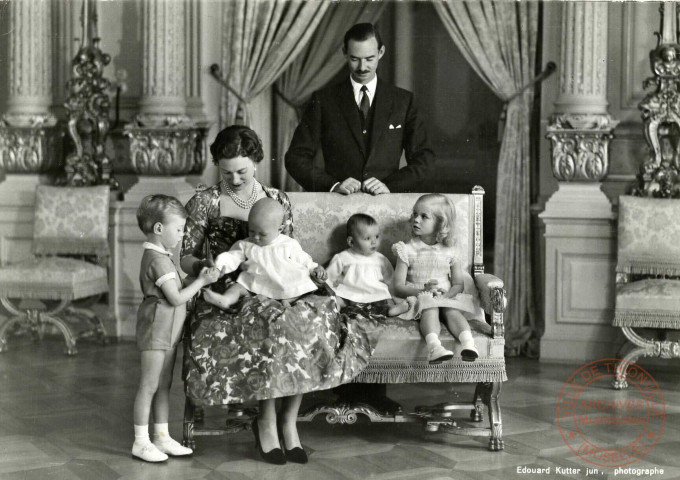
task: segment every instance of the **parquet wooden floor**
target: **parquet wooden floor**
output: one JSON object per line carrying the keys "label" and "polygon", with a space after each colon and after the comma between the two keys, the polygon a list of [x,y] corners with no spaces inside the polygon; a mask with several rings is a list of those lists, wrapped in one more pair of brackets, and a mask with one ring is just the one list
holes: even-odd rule
{"label": "parquet wooden floor", "polygon": [[[311,458],[308,465],[271,466],[258,459],[251,432],[244,431],[223,437],[198,437],[194,456],[186,459],[173,459],[162,465],[147,464],[131,459],[130,450],[133,438],[131,415],[139,368],[139,355],[133,343],[116,343],[105,347],[80,341],[78,357],[62,355],[63,344],[54,337],[37,344],[25,338],[10,338],[10,350],[0,355],[0,480],[24,480],[205,479],[209,480],[282,479],[337,479],[416,480],[523,478],[558,477],[558,469],[580,468],[580,474],[566,474],[566,478],[585,478],[586,467],[595,468],[574,455],[565,444],[556,424],[555,414],[558,393],[575,366],[541,364],[527,359],[508,359],[508,381],[504,384],[501,398],[505,451],[488,452],[486,438],[459,437],[442,433],[428,433],[418,424],[383,424],[327,425],[321,418],[299,426],[301,438]],[[637,468],[663,468],[664,472],[652,478],[680,478],[680,375],[677,362],[668,367],[650,367],[663,392],[666,406],[666,425],[658,444],[648,456],[630,466]],[[388,394],[409,409],[421,403],[431,404],[472,394],[472,385],[463,385],[454,392],[449,385],[390,385]],[[179,360],[173,392],[170,431],[176,439],[181,439],[183,399]],[[601,468],[590,478],[639,478],[635,471],[616,475],[614,470]],[[610,428],[598,432],[598,439],[615,443],[618,435]],[[523,468],[550,467],[550,475],[518,472]],[[207,410],[207,421],[219,421],[220,409]],[[632,393],[611,391],[611,399],[627,399]],[[327,393],[306,396],[305,402],[314,402]]]}

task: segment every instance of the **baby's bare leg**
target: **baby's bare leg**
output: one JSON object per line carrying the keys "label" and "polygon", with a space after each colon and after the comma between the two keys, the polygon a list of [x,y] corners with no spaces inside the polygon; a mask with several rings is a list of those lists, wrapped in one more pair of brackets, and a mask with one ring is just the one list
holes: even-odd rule
{"label": "baby's bare leg", "polygon": [[236,282],[228,287],[224,294],[218,294],[208,289],[204,289],[204,297],[207,302],[222,309],[229,309],[243,296],[249,292],[242,286]]}

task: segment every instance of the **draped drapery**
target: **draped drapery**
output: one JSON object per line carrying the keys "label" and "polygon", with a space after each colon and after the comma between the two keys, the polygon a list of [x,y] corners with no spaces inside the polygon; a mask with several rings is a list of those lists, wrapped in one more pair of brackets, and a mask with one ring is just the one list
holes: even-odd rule
{"label": "draped drapery", "polygon": [[233,124],[249,124],[250,120],[249,116],[248,103],[277,79],[303,49],[316,29],[330,2],[297,0],[231,0],[223,4],[222,70],[225,74],[230,88],[223,90],[220,114],[221,127]]}
{"label": "draped drapery", "polygon": [[283,159],[299,121],[298,110],[311,96],[313,92],[321,88],[334,77],[343,66],[345,62],[342,50],[344,35],[351,26],[357,23],[368,22],[373,23],[378,19],[384,8],[384,2],[334,2],[329,7],[309,42],[276,83],[277,93],[277,162],[278,170],[273,175],[276,186],[287,191],[299,191],[300,187],[286,172]]}
{"label": "draped drapery", "polygon": [[531,266],[530,223],[530,133],[533,88],[515,94],[534,77],[538,23],[538,2],[493,2],[484,0],[469,2],[435,2],[434,6],[454,42],[474,70],[499,98],[506,102],[506,120],[499,158],[498,169],[494,264],[494,273],[504,280],[509,298],[509,304],[505,314],[507,353],[516,354],[536,327]]}

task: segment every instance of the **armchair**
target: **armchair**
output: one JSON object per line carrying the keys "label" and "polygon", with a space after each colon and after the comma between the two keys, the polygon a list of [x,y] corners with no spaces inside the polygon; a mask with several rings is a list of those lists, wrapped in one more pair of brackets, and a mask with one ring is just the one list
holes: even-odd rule
{"label": "armchair", "polygon": [[[614,389],[627,388],[626,373],[627,367],[642,356],[666,358],[680,358],[680,342],[668,340],[668,330],[680,330],[680,247],[676,235],[680,221],[680,200],[621,196],[619,205],[618,252],[616,271],[616,300],[614,326],[621,328],[626,338],[635,346],[617,365]],[[644,333],[634,329],[655,329]]]}
{"label": "armchair", "polygon": [[[83,319],[92,325],[90,333],[106,343],[106,332],[101,321],[89,307],[104,293],[109,292],[106,262],[109,254],[108,236],[109,202],[109,186],[85,187],[56,187],[40,185],[36,191],[33,249],[34,258],[0,267],[0,302],[12,316],[0,324],[0,352],[7,350],[7,336],[13,326],[23,327],[31,331],[35,336],[42,337],[45,324],[55,325],[64,337],[68,356],[77,354],[76,339],[67,318]],[[94,256],[96,264],[72,256]],[[85,300],[82,304],[72,304],[79,300]]]}

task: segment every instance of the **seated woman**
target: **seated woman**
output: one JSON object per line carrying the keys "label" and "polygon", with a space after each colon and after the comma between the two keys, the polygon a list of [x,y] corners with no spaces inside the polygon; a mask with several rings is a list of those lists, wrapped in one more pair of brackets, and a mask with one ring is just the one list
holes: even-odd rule
{"label": "seated woman", "polygon": [[[198,404],[213,405],[259,400],[259,416],[253,423],[256,444],[262,457],[268,462],[282,464],[287,460],[304,463],[308,460],[297,435],[296,420],[303,393],[331,388],[350,381],[366,366],[377,341],[379,326],[375,320],[359,316],[340,317],[335,297],[324,287],[303,296],[292,305],[260,295],[244,296],[233,305],[237,313],[225,312],[199,296],[190,317],[190,355],[185,360],[186,394]],[[181,266],[186,273],[195,274],[205,263],[205,242],[214,256],[228,251],[234,243],[248,237],[248,215],[256,201],[269,197],[280,203],[285,211],[280,233],[293,237],[293,221],[289,199],[284,193],[261,184],[254,178],[256,166],[263,158],[262,145],[256,133],[245,126],[230,126],[220,132],[210,148],[214,163],[218,166],[222,180],[216,185],[196,194],[186,205],[188,215],[181,255]],[[237,275],[227,275],[221,285],[221,293],[233,283]],[[281,398],[281,410],[277,416],[275,398]]]}

